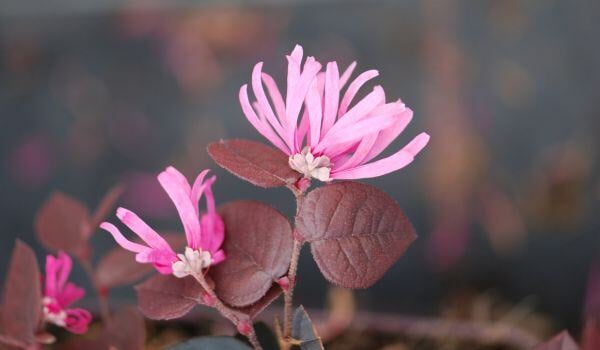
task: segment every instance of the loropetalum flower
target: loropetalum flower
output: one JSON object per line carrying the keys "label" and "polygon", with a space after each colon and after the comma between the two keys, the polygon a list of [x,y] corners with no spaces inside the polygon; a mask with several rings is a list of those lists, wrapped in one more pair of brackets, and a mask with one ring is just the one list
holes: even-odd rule
{"label": "loropetalum flower", "polygon": [[[216,211],[212,186],[216,179],[215,175],[205,181],[208,170],[202,171],[191,186],[183,175],[173,167],[169,167],[158,175],[158,181],[174,203],[184,228],[187,244],[183,254],[176,254],[167,241],[149,226],[134,213],[124,208],[118,208],[116,212],[117,217],[146,243],[146,245],[133,242],[125,238],[115,226],[107,222],[102,223],[100,227],[112,234],[117,243],[127,250],[136,253],[136,261],[140,263],[152,263],[160,274],[171,274],[180,278],[190,275],[201,273],[203,269],[219,263],[225,259],[225,253],[221,248],[224,238],[224,223]],[[206,213],[201,214],[199,210],[199,201],[204,194],[206,201]]]}
{"label": "loropetalum flower", "polygon": [[[378,85],[362,99],[354,103],[357,93],[366,82],[378,75],[377,70],[369,70],[357,76],[342,93],[356,65],[355,61],[340,76],[337,62],[329,62],[324,72],[321,71],[321,64],[309,56],[302,67],[303,49],[298,44],[288,58],[287,88],[285,102],[273,78],[262,71],[263,62],[256,64],[252,73],[252,90],[257,100],[251,104],[248,96],[247,85],[242,85],[239,96],[242,110],[251,124],[274,145],[289,156],[289,166],[306,177],[326,181],[337,179],[353,179],[377,177],[400,169],[411,163],[414,158],[428,143],[429,135],[421,133],[397,152],[383,159],[372,161],[393,142],[412,119],[413,112],[400,101],[387,102],[383,88]],[[270,102],[262,85],[267,87]]]}
{"label": "loropetalum flower", "polygon": [[67,281],[72,268],[72,261],[70,257],[63,252],[59,252],[57,256],[47,255],[45,270],[46,270],[42,304],[44,321],[64,328],[73,333],[82,334],[86,332],[92,319],[91,313],[86,310],[78,308],[69,308],[69,306],[81,298],[85,295],[85,291],[81,288],[72,283]]}

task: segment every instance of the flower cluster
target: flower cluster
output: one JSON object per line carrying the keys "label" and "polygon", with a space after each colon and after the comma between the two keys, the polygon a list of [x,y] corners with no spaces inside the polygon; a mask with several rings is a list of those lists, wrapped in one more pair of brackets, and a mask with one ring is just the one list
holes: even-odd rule
{"label": "flower cluster", "polygon": [[[285,101],[273,78],[262,71],[263,62],[256,64],[252,73],[252,90],[257,100],[251,104],[248,95],[248,85],[242,85],[239,95],[242,110],[251,124],[274,145],[289,156],[289,166],[309,179],[314,178],[323,181],[338,179],[353,179],[377,177],[400,169],[411,163],[416,155],[425,147],[429,140],[429,135],[421,133],[396,153],[383,159],[372,161],[393,142],[411,121],[413,112],[400,101],[387,102],[383,88],[378,85],[362,99],[354,103],[356,95],[365,83],[378,75],[376,70],[365,71],[349,83],[343,95],[341,93],[348,82],[357,63],[353,63],[340,75],[337,62],[329,62],[323,73],[321,64],[312,57],[308,57],[302,66],[303,50],[298,44],[288,57],[287,89]],[[270,101],[263,87],[266,86]]]}
{"label": "flower cluster", "polygon": [[57,256],[48,255],[46,259],[46,271],[42,304],[44,321],[64,328],[73,333],[80,334],[85,333],[92,318],[91,314],[86,310],[78,308],[69,308],[69,306],[81,298],[85,295],[85,291],[72,283],[67,281],[72,268],[72,259],[66,254],[60,251]]}
{"label": "flower cluster", "polygon": [[[114,225],[107,222],[102,223],[100,227],[112,234],[117,243],[127,250],[136,253],[136,261],[142,263],[152,263],[161,274],[172,274],[179,278],[198,273],[212,265],[218,264],[225,259],[225,254],[221,248],[224,238],[224,223],[216,211],[212,186],[216,179],[215,175],[205,180],[208,170],[202,171],[191,186],[183,175],[173,167],[169,167],[158,175],[158,180],[173,202],[178,212],[183,225],[187,241],[187,246],[183,254],[176,254],[168,242],[134,213],[124,208],[118,208],[115,215],[147,244],[145,245],[127,240]],[[201,215],[199,208],[199,202],[204,194],[206,201],[207,212]]]}

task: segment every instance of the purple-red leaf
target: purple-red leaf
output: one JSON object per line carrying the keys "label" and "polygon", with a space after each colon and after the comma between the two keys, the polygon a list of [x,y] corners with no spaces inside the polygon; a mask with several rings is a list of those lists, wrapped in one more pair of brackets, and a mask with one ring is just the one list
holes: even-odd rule
{"label": "purple-red leaf", "polygon": [[98,205],[92,216],[90,223],[90,227],[94,230],[99,226],[101,222],[105,220],[115,206],[117,201],[123,192],[124,187],[121,185],[117,185],[110,189],[103,198]]}
{"label": "purple-red leaf", "polygon": [[72,253],[78,253],[85,245],[90,234],[90,219],[88,209],[79,201],[60,192],[54,192],[38,212],[35,221],[35,228],[38,240],[47,248],[51,250],[63,250]]}
{"label": "purple-red leaf", "polygon": [[167,320],[181,317],[188,313],[192,308],[198,304],[202,303],[202,297],[203,289],[193,277],[177,278],[171,275],[156,275],[135,287],[138,297],[138,301],[140,309],[145,316],[151,319],[160,320]]}
{"label": "purple-red leaf", "polygon": [[[154,270],[154,267],[150,264],[142,264],[135,261],[135,254],[126,250],[121,247],[115,247],[102,257],[96,269],[96,276],[98,284],[103,288],[108,289],[132,283],[139,280]],[[162,235],[176,252],[184,246],[186,239],[182,233],[169,233]]]}
{"label": "purple-red leaf", "polygon": [[146,332],[144,319],[137,309],[133,307],[126,307],[121,309],[112,317],[111,322],[105,331],[106,337],[112,346],[113,346],[117,349],[138,350],[143,350],[145,347]]}
{"label": "purple-red leaf", "polygon": [[563,331],[548,341],[538,345],[533,350],[579,350],[580,348],[567,331]]}
{"label": "purple-red leaf", "polygon": [[296,220],[296,228],[302,237],[310,243],[313,256],[324,276],[331,282],[347,288],[367,288],[380,279],[405,251],[416,238],[413,227],[397,203],[386,194],[372,186],[353,182],[342,182],[319,188],[311,192],[302,200]]}
{"label": "purple-red leaf", "polygon": [[6,335],[12,338],[30,345],[34,344],[35,340],[35,335],[40,317],[41,311],[41,295],[40,274],[36,257],[34,253],[30,247],[21,241],[17,240],[11,259],[5,284],[4,295],[1,311],[1,320],[2,332]]}
{"label": "purple-red leaf", "polygon": [[248,316],[251,320],[256,318],[259,314],[278,298],[282,294],[282,290],[280,286],[275,283],[260,300],[253,304],[242,308],[237,308],[236,310]]}
{"label": "purple-red leaf", "polygon": [[208,147],[208,152],[218,165],[224,168],[239,177],[255,185],[266,188],[283,186],[293,184],[301,175],[289,167],[288,162],[288,156],[279,150],[268,146],[258,142],[247,140],[235,139],[233,140],[222,140],[219,142],[211,143]]}
{"label": "purple-red leaf", "polygon": [[271,287],[287,270],[290,262],[293,240],[291,227],[288,221],[281,213],[269,206],[256,201],[236,201],[223,206],[218,210],[225,223],[225,239],[223,248],[226,255],[226,260],[211,269],[211,274],[215,282],[217,295],[224,301],[232,306],[243,307],[255,303],[264,296]]}

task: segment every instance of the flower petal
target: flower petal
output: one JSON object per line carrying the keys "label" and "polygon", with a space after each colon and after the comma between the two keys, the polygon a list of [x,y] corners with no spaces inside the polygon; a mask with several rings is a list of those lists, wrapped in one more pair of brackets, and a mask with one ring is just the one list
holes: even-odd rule
{"label": "flower petal", "polygon": [[333,173],[331,177],[335,179],[356,179],[377,177],[400,169],[411,163],[416,155],[425,147],[429,140],[429,135],[422,133],[416,137],[407,145],[399,151],[391,156],[383,159],[354,168],[335,173]]}
{"label": "flower petal", "polygon": [[307,95],[305,104],[309,119],[310,135],[310,143],[318,143],[320,139],[321,129],[322,115],[322,111],[321,94],[318,88],[318,84],[317,80],[313,80],[313,81]]}
{"label": "flower petal", "polygon": [[[119,207],[116,213],[117,217],[137,235],[150,247],[156,249],[170,249],[169,244],[155,231],[150,227],[134,213],[124,208]],[[117,241],[120,244],[125,248],[117,239],[112,231],[109,231]]]}
{"label": "flower petal", "polygon": [[285,112],[285,103],[276,83],[272,77],[266,73],[262,72],[262,80],[266,87],[276,112],[278,119],[285,130],[287,123]]}
{"label": "flower petal", "polygon": [[341,90],[345,85],[348,81],[354,70],[357,64],[357,62],[355,61],[348,66],[340,78],[339,85],[339,89]]}
{"label": "flower petal", "polygon": [[72,283],[67,283],[64,287],[61,292],[56,298],[57,301],[62,308],[66,308],[78,300],[85,296],[85,291],[83,288],[79,287]]}
{"label": "flower petal", "polygon": [[126,239],[121,233],[117,227],[112,224],[108,222],[103,222],[100,227],[111,234],[117,243],[123,248],[127,250],[135,253],[139,253],[143,251],[149,250],[150,248],[137,243],[132,242]]}
{"label": "flower petal", "polygon": [[341,101],[338,112],[338,118],[341,118],[347,111],[352,101],[361,87],[368,81],[378,76],[378,70],[370,70],[362,73],[351,83],[345,93]]}
{"label": "flower petal", "polygon": [[276,133],[282,138],[284,138],[283,129],[281,124],[274,114],[266,96],[262,83],[262,67],[263,63],[259,62],[254,68],[252,74],[252,88],[255,96],[256,96],[259,108],[259,109],[266,118]]}
{"label": "flower petal", "polygon": [[325,76],[324,101],[323,112],[323,120],[321,130],[321,134],[323,137],[334,124],[337,116],[340,90],[339,89],[339,70],[336,62],[331,62],[327,64]]}
{"label": "flower petal", "polygon": [[370,152],[365,158],[363,163],[369,161],[378,155],[393,142],[406,127],[411,121],[413,116],[413,111],[409,108],[405,108],[400,114],[396,122],[390,127],[385,129],[380,132],[375,144],[372,148]]}
{"label": "flower petal", "polygon": [[83,334],[87,332],[88,326],[92,320],[92,316],[90,312],[86,310],[77,308],[78,309],[69,309],[65,310],[67,316],[65,322],[65,328],[69,331],[75,334]]}

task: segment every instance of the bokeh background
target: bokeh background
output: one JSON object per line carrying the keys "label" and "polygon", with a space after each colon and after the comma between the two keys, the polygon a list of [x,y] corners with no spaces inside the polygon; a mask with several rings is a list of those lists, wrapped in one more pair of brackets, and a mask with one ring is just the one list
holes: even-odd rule
{"label": "bokeh background", "polygon": [[[419,239],[381,281],[369,290],[357,292],[359,308],[403,314],[471,318],[526,317],[533,327],[556,330],[566,327],[577,334],[586,309],[586,286],[600,282],[600,255],[599,181],[600,91],[600,3],[592,1],[465,1],[224,1],[151,3],[102,1],[59,1],[48,3],[4,0],[0,7],[0,262],[2,278],[16,236],[36,247],[32,223],[36,212],[54,189],[63,191],[94,207],[108,188],[120,182],[127,188],[119,204],[134,210],[157,227],[178,229],[175,210],[154,179],[158,172],[171,163],[191,177],[201,169],[212,168],[218,176],[215,192],[219,203],[241,198],[261,199],[292,215],[294,200],[286,189],[259,190],[216,167],[205,151],[206,144],[221,138],[261,139],[243,117],[236,97],[240,86],[249,81],[252,66],[260,60],[283,86],[285,58],[297,42],[322,62],[337,60],[343,67],[357,59],[359,71],[375,68],[381,72],[378,80],[390,98],[399,97],[416,112],[412,123],[389,151],[393,151],[423,130],[432,136],[430,145],[408,169],[367,182],[384,189],[401,204],[419,233]],[[321,307],[327,286],[306,249],[301,259],[298,301],[313,307]],[[115,244],[100,231],[94,239],[98,255]],[[76,280],[85,284],[86,277],[78,270]],[[126,288],[119,294],[125,299],[133,294]]]}

